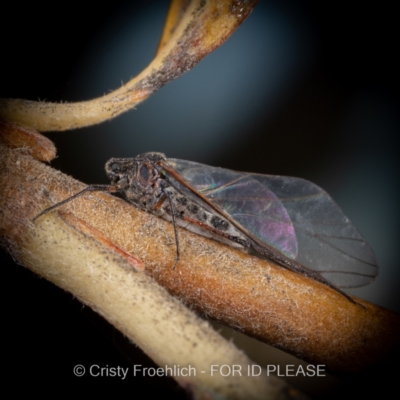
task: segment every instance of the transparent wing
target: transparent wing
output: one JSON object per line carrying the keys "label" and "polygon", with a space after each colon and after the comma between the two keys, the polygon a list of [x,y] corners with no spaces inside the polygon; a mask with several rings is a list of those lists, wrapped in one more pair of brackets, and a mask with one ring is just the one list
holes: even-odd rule
{"label": "transparent wing", "polygon": [[168,163],[192,188],[206,196],[210,201],[234,219],[248,232],[262,242],[268,243],[289,258],[296,260],[306,267],[319,272],[330,282],[339,287],[344,288],[363,286],[370,283],[378,273],[377,260],[370,246],[338,206],[326,192],[311,182],[297,178],[244,173],[209,166],[184,160],[168,159]]}

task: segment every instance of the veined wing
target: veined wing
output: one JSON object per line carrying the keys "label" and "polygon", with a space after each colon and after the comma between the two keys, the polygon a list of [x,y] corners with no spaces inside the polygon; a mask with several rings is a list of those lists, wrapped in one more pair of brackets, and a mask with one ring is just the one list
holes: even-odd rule
{"label": "veined wing", "polygon": [[326,192],[315,184],[299,178],[243,173],[183,160],[168,159],[168,165],[172,167],[188,185],[205,196],[215,205],[235,220],[253,237],[272,246],[287,257],[296,261],[308,268],[318,272],[331,283],[342,288],[356,287],[368,284],[374,279],[378,271],[377,260],[370,246],[338,206]]}

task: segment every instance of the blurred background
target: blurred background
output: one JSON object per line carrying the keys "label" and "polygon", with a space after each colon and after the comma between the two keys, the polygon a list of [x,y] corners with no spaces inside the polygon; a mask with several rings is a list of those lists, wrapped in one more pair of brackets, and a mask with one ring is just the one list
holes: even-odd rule
{"label": "blurred background", "polygon": [[[373,247],[380,264],[379,276],[372,285],[349,292],[393,311],[400,311],[399,293],[400,271],[396,263],[398,257],[399,195],[398,140],[399,130],[398,95],[394,12],[383,3],[368,5],[355,1],[328,3],[299,0],[264,0],[228,41],[182,77],[168,84],[135,109],[111,121],[90,128],[45,134],[58,146],[58,158],[51,162],[52,166],[86,183],[107,183],[103,165],[110,157],[131,157],[147,151],[161,151],[169,157],[180,158],[241,171],[302,177],[316,183],[328,191]],[[80,2],[73,0],[62,7],[52,9],[37,3],[27,5],[9,4],[9,14],[13,27],[1,25],[3,59],[0,78],[0,96],[60,102],[84,101],[108,93],[139,73],[152,60],[161,34],[169,3],[165,1],[149,1],[141,3],[120,0],[89,10],[80,7]],[[1,260],[10,264],[5,270],[7,284],[14,288],[16,298],[5,297],[7,345],[15,346],[15,357],[6,361],[16,368],[27,362],[18,373],[24,376],[75,382],[71,369],[75,364],[122,366],[151,363],[144,355],[104,321],[66,293],[14,263],[9,255],[2,253]],[[333,398],[360,391],[360,386],[340,383],[335,377],[304,382],[304,389],[318,398]],[[172,380],[158,378],[140,381],[131,377],[129,383],[164,396],[185,397]],[[264,350],[269,364],[297,362],[270,348]],[[81,378],[90,384],[100,382],[112,383],[112,379]],[[226,331],[226,335],[241,344],[241,334]],[[260,349],[246,350],[257,363]]]}

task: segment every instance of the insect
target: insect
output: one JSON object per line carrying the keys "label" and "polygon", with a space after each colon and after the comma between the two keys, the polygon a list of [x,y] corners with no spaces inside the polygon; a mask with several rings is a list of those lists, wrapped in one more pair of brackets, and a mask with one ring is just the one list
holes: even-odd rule
{"label": "insect", "polygon": [[378,271],[377,260],[371,248],[362,236],[327,193],[315,184],[299,178],[266,175],[238,172],[178,159],[167,159],[163,153],[146,153],[133,158],[112,158],[106,163],[105,170],[112,185],[90,185],[82,191],[44,210],[35,219],[89,191],[104,191],[121,193],[127,201],[146,211],[173,222],[177,249],[175,268],[180,256],[180,251],[177,225],[237,248],[263,256],[292,271],[312,278],[332,288],[354,303],[353,299],[340,289],[366,285],[373,281]]}

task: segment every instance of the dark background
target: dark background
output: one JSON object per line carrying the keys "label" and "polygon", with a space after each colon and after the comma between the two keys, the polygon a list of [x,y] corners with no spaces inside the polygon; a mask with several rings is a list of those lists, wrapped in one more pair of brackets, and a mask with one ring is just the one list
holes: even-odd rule
{"label": "dark background", "polygon": [[[400,274],[396,263],[398,256],[399,197],[398,148],[399,119],[397,78],[399,67],[395,62],[398,49],[395,10],[386,2],[368,5],[359,1],[316,2],[296,0],[265,1],[257,5],[253,13],[223,46],[210,55],[191,71],[163,88],[135,109],[111,121],[93,127],[72,131],[46,134],[57,145],[59,157],[50,164],[86,183],[107,183],[103,167],[110,157],[131,157],[147,151],[159,151],[173,157],[244,171],[303,177],[316,183],[328,191],[371,244],[380,262],[380,274],[374,284],[351,292],[383,307],[399,312],[398,289]],[[153,58],[169,2],[149,1],[139,5],[134,2],[115,0],[109,4],[88,10],[73,0],[62,6],[8,4],[7,21],[1,27],[2,53],[0,96],[70,102],[87,100],[109,92],[139,73]],[[17,374],[22,379],[35,378],[39,384],[51,378],[62,384],[84,382],[94,387],[97,383],[112,384],[136,390],[141,385],[156,395],[183,395],[172,381],[159,378],[147,381],[131,378],[128,384],[115,378],[75,378],[71,371],[75,364],[129,367],[149,362],[145,356],[98,316],[67,294],[13,262],[5,252],[0,259],[8,264],[4,280],[13,292],[3,291],[5,344],[14,354],[5,361],[12,375]],[[306,382],[306,389],[323,399],[352,393],[352,389],[333,380]],[[374,382],[353,387],[358,395],[360,390],[370,391]],[[238,334],[228,333],[235,338],[240,341]]]}

